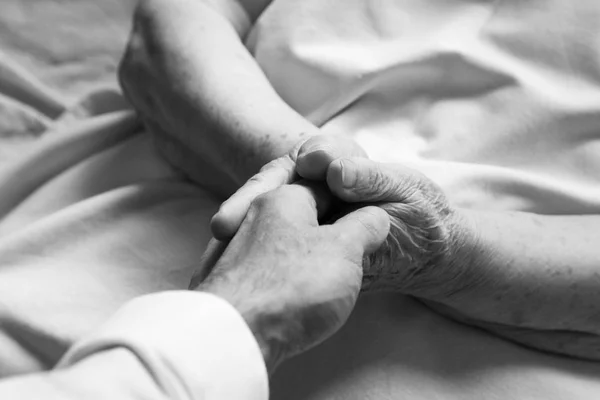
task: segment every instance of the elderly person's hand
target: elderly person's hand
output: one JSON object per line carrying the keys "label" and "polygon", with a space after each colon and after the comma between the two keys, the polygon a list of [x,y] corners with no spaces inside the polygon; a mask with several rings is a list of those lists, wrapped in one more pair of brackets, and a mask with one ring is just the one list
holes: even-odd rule
{"label": "elderly person's hand", "polygon": [[[314,136],[313,148],[318,144],[333,149],[337,156],[362,156],[365,152],[350,139],[336,139],[335,147],[329,146],[330,138],[319,139],[320,132],[314,121],[309,121],[288,105],[274,90],[243,42],[253,23],[270,1],[204,0],[146,0],[140,2],[135,14],[133,30],[119,70],[119,77],[125,95],[136,109],[156,142],[156,147],[166,160],[194,182],[225,198],[229,196],[267,164],[242,194],[238,194],[221,216],[221,224],[215,223],[217,236],[233,237],[251,201],[257,195],[295,180],[295,164],[301,144]],[[330,159],[321,162],[318,156],[311,161],[322,175]],[[310,167],[307,176],[311,176]]]}
{"label": "elderly person's hand", "polygon": [[389,213],[392,225],[388,242],[371,257],[371,264],[366,265],[365,288],[392,290],[417,297],[436,310],[457,320],[480,327],[511,340],[538,349],[594,360],[600,360],[600,249],[593,239],[597,237],[598,216],[545,216],[528,213],[479,211],[452,207],[439,187],[423,175],[402,165],[379,163],[362,158],[337,159],[328,166],[327,184],[335,195],[346,202],[363,205],[367,203],[377,204]]}
{"label": "elderly person's hand", "polygon": [[326,208],[330,196],[325,189],[301,184],[284,186],[254,199],[237,232],[208,276],[196,289],[213,293],[226,299],[239,310],[258,340],[270,371],[280,362],[321,342],[338,330],[347,319],[357,299],[361,282],[363,256],[377,250],[389,232],[389,217],[378,207],[366,207],[348,214],[331,225],[318,226],[317,217]]}
{"label": "elderly person's hand", "polygon": [[[466,233],[467,228],[466,221],[458,211],[450,206],[445,195],[438,186],[421,173],[400,164],[389,164],[379,163],[363,158],[345,158],[336,160],[329,165],[326,178],[328,186],[334,195],[345,202],[351,204],[373,203],[385,210],[390,215],[392,224],[389,238],[384,246],[365,263],[365,275],[364,290],[377,291],[389,290],[435,298],[442,297],[457,290],[453,285],[457,280],[452,267],[453,250]],[[339,214],[346,212],[343,206]]]}

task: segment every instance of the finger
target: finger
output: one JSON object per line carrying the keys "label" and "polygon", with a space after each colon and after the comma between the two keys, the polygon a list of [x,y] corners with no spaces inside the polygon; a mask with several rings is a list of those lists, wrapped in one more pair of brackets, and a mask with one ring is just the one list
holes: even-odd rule
{"label": "finger", "polygon": [[354,211],[336,221],[332,226],[341,236],[346,238],[352,245],[360,246],[365,255],[375,252],[383,243],[387,237],[390,229],[390,219],[387,213],[383,210],[374,206],[369,206]]}
{"label": "finger", "polygon": [[271,191],[285,184],[291,183],[295,176],[295,164],[289,157],[285,156],[271,162],[264,166],[260,172],[252,177],[227,200],[221,206],[218,211],[213,217],[211,221],[211,229],[214,236],[220,240],[227,240],[234,236],[242,222],[252,202],[257,196]]}
{"label": "finger", "polygon": [[343,157],[367,157],[366,153],[352,138],[336,135],[319,135],[309,139],[303,144],[299,150],[296,164],[298,174],[304,178],[316,180],[324,180],[326,175],[328,165],[334,160]]}
{"label": "finger", "polygon": [[401,202],[406,200],[424,180],[423,175],[416,171],[398,164],[379,163],[365,158],[342,158],[334,161],[329,165],[326,178],[328,186],[333,193],[342,200],[349,202]]}
{"label": "finger", "polygon": [[295,185],[302,186],[309,191],[302,194],[309,194],[309,196],[306,200],[310,202],[311,206],[313,206],[313,211],[316,210],[318,220],[330,212],[334,202],[334,198],[325,183],[310,181],[302,179],[292,184]]}
{"label": "finger", "polygon": [[285,224],[299,226],[317,226],[319,216],[324,214],[330,206],[333,198],[325,184],[303,180],[290,185],[286,185],[267,193],[258,196],[252,203],[253,212],[247,214],[254,220],[260,220],[261,218],[270,219],[279,222],[285,221]]}
{"label": "finger", "polygon": [[212,238],[209,242],[205,251],[199,260],[199,264],[192,277],[189,289],[193,290],[197,288],[199,284],[203,282],[204,280],[210,273],[224,252],[227,247],[228,243]]}

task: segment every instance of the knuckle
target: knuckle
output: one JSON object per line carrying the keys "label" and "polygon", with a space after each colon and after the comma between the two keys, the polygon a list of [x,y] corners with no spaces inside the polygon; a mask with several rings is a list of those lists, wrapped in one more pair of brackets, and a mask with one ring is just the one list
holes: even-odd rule
{"label": "knuckle", "polygon": [[254,186],[255,185],[259,185],[263,183],[265,179],[263,174],[260,171],[259,173],[254,175],[248,179],[245,185],[245,186],[248,185]]}
{"label": "knuckle", "polygon": [[376,227],[372,224],[367,221],[367,216],[363,214],[371,213],[373,213],[372,212],[365,210],[363,210],[361,216],[360,214],[357,218],[357,222],[360,226],[360,229],[367,233],[368,236],[372,238],[377,236],[378,234]]}
{"label": "knuckle", "polygon": [[289,185],[284,185],[268,193],[269,198],[271,207],[276,208],[279,210],[282,210],[288,207],[290,203],[298,193],[297,188],[293,186]]}
{"label": "knuckle", "polygon": [[[393,193],[396,188],[396,183],[387,171],[386,171],[377,163],[370,166],[365,174],[359,174],[359,178],[354,189],[359,195],[366,195],[376,193],[380,197],[384,198]],[[354,161],[349,161],[354,163],[353,168],[360,171],[361,166]]]}
{"label": "knuckle", "polygon": [[390,180],[384,172],[379,164],[376,164],[372,170],[369,177],[370,182],[374,185],[376,189],[382,190],[384,189],[388,189],[390,185]]}
{"label": "knuckle", "polygon": [[278,189],[265,193],[260,194],[251,202],[251,208],[253,208],[257,211],[262,213],[267,212],[271,214],[277,215],[281,215],[285,214],[285,199],[286,197],[283,190]]}
{"label": "knuckle", "polygon": [[271,171],[282,166],[282,162],[281,158],[277,158],[267,163],[260,168],[259,173],[263,173]]}
{"label": "knuckle", "polygon": [[266,164],[260,169],[259,173],[264,173],[281,172],[286,174],[286,175],[290,172],[294,170],[295,163],[288,154],[284,156],[271,161]]}
{"label": "knuckle", "polygon": [[339,244],[342,248],[353,248],[355,243],[353,237],[347,232],[343,231],[338,233],[335,242]]}
{"label": "knuckle", "polygon": [[293,201],[301,195],[301,189],[292,185],[285,185],[269,192],[263,193],[256,197],[252,203],[252,207],[261,212],[265,212],[282,217],[289,214],[289,207],[292,207]]}
{"label": "knuckle", "polygon": [[315,203],[314,193],[306,186],[292,184],[294,185],[284,185],[277,189],[276,194],[278,196],[277,200],[279,204],[287,210],[291,207],[305,209],[303,208],[307,205],[315,206],[314,201]]}
{"label": "knuckle", "polygon": [[261,211],[270,208],[270,204],[273,202],[271,193],[262,193],[255,197],[252,201],[250,205],[250,209],[257,211]]}
{"label": "knuckle", "polygon": [[362,246],[356,243],[356,238],[348,233],[344,232],[339,232],[334,242],[338,250],[337,251],[344,256],[347,260],[354,260],[362,258],[365,254],[364,250]]}
{"label": "knuckle", "polygon": [[273,194],[281,198],[290,199],[295,198],[302,195],[307,190],[301,186],[297,185],[285,185],[272,192]]}
{"label": "knuckle", "polygon": [[260,168],[259,173],[263,173],[271,170],[277,167],[278,167],[279,163],[278,158],[267,163]]}
{"label": "knuckle", "polygon": [[253,221],[264,219],[263,218],[266,212],[272,211],[270,206],[270,202],[267,195],[262,194],[254,198],[252,201],[251,201],[246,214],[246,220]]}
{"label": "knuckle", "polygon": [[413,193],[419,188],[413,176],[400,166],[397,165],[392,168],[380,164],[376,164],[370,169],[370,173],[367,176],[368,181],[359,186],[361,190],[376,192],[382,201],[391,200],[396,202],[408,200]]}

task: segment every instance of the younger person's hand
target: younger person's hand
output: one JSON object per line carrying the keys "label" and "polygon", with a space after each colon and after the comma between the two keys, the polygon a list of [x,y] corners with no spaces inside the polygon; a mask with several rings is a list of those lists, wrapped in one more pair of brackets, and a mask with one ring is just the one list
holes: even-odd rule
{"label": "younger person's hand", "polygon": [[328,338],[342,326],[353,308],[361,286],[363,257],[377,250],[389,233],[389,218],[384,211],[376,207],[368,207],[356,210],[330,225],[318,226],[318,215],[326,206],[331,197],[324,188],[295,184],[285,186],[257,197],[253,200],[237,232],[207,277],[196,289],[213,293],[229,301],[241,314],[253,332],[263,352],[267,366],[271,370],[283,360],[308,349]]}

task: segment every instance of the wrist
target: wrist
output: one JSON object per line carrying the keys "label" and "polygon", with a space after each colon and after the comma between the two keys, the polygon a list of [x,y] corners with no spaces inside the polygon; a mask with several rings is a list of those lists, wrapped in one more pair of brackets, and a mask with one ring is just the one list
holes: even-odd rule
{"label": "wrist", "polygon": [[446,201],[432,202],[424,201],[416,204],[388,203],[380,206],[390,214],[391,226],[390,233],[384,245],[375,253],[369,257],[364,267],[363,284],[362,289],[368,291],[395,291],[421,298],[435,298],[448,287],[448,281],[452,281],[452,272],[462,254],[458,250],[464,243],[468,222],[460,209],[453,208]]}
{"label": "wrist", "polygon": [[264,308],[256,305],[248,305],[237,307],[234,303],[234,307],[238,310],[253,334],[259,346],[268,371],[271,373],[288,357],[286,336],[283,327],[285,325],[281,319],[274,314],[270,315]]}
{"label": "wrist", "polygon": [[232,288],[227,284],[223,284],[223,280],[218,278],[214,279],[209,278],[199,285],[195,290],[213,294],[225,300],[235,308],[244,320],[252,333],[261,351],[267,369],[271,374],[287,357],[287,344],[285,332],[283,328],[285,324],[281,317],[276,317],[286,314],[277,312],[272,308],[281,305],[275,301],[264,301],[264,296],[261,300],[250,294],[244,292],[241,287]]}
{"label": "wrist", "polygon": [[465,289],[473,284],[472,279],[478,275],[468,270],[480,263],[476,258],[480,254],[479,247],[479,231],[477,227],[477,221],[476,214],[469,209],[455,208],[449,214],[446,223],[446,236],[443,251],[439,256],[437,267],[440,272],[440,278],[439,283],[444,289],[436,292],[444,299],[464,293]]}

